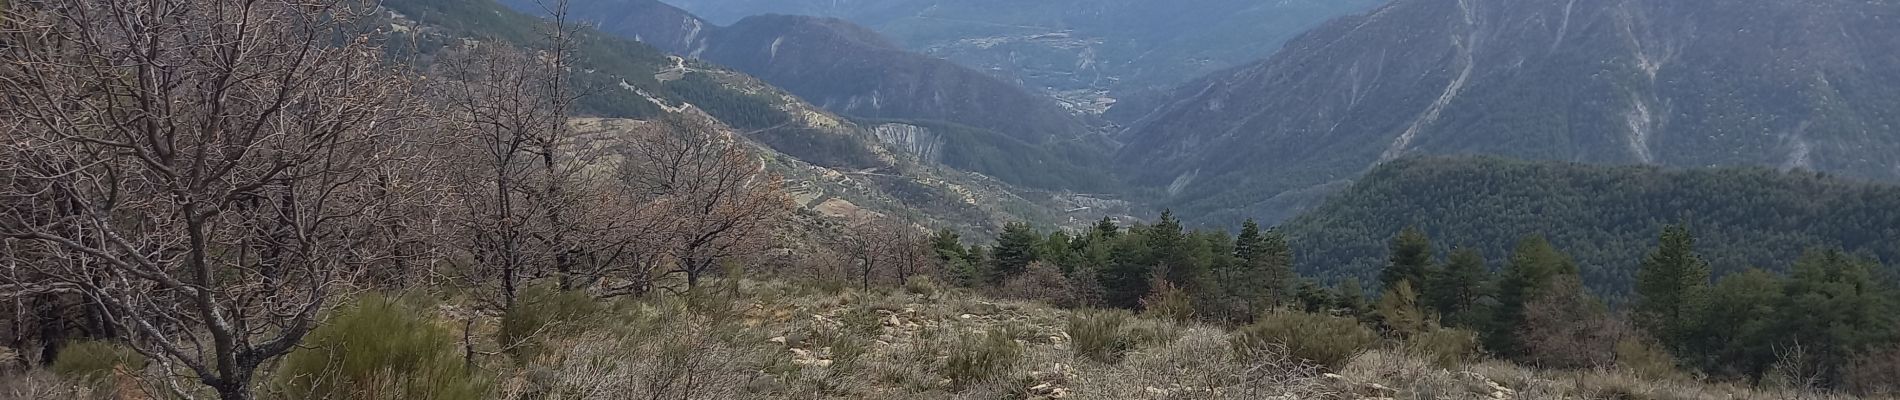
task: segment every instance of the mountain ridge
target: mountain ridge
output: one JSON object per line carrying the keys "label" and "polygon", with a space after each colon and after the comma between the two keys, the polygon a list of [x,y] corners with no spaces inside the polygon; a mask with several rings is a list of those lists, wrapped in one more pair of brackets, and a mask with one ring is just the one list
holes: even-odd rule
{"label": "mountain ridge", "polygon": [[1900,179],[1900,143],[1891,133],[1900,123],[1900,58],[1900,44],[1874,38],[1900,36],[1900,7],[1889,3],[1836,0],[1792,3],[1724,2],[1724,7],[1699,7],[1663,1],[1474,0],[1444,1],[1398,0],[1367,13],[1334,20],[1292,41],[1272,58],[1212,75],[1181,88],[1117,138],[1128,144],[1117,157],[1137,185],[1171,188],[1169,204],[1198,214],[1267,212],[1249,205],[1286,191],[1350,179],[1386,161],[1414,154],[1483,154],[1545,160],[1681,166],[1767,166],[1810,169],[1869,179]]}

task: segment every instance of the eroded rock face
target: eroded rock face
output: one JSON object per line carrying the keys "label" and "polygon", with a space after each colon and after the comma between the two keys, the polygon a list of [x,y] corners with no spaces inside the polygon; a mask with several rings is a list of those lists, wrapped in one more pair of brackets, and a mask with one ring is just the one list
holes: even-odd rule
{"label": "eroded rock face", "polygon": [[879,140],[887,145],[916,157],[920,162],[935,164],[941,162],[942,150],[945,141],[929,129],[913,125],[894,123],[875,125],[871,130]]}

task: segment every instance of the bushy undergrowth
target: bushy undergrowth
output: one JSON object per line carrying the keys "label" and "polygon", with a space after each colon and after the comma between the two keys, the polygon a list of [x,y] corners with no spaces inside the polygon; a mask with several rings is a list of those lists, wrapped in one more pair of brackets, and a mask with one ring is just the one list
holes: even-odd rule
{"label": "bushy undergrowth", "polygon": [[[86,340],[68,343],[61,349],[50,368],[55,375],[67,381],[80,383],[70,390],[89,393],[100,398],[119,398],[137,395],[130,387],[136,384],[134,380],[148,364],[148,358],[123,344],[115,342]],[[4,393],[0,393],[0,398],[6,397]]]}
{"label": "bushy undergrowth", "polygon": [[1125,310],[1079,310],[1070,314],[1067,320],[1066,329],[1073,349],[1077,355],[1099,362],[1111,364],[1119,362],[1127,352],[1146,346],[1170,342],[1181,336],[1180,327],[1169,322],[1138,318]]}
{"label": "bushy undergrowth", "polygon": [[1182,322],[1195,320],[1196,310],[1194,299],[1189,292],[1176,287],[1162,279],[1156,278],[1152,284],[1156,289],[1141,300],[1143,316]]}
{"label": "bushy undergrowth", "polygon": [[1075,351],[1079,355],[1099,362],[1110,363],[1118,362],[1124,353],[1136,344],[1122,331],[1131,316],[1124,311],[1112,310],[1097,311],[1093,309],[1072,313],[1067,322],[1067,331]]}
{"label": "bushy undergrowth", "polygon": [[1459,329],[1435,329],[1413,335],[1403,346],[1405,353],[1425,360],[1440,368],[1449,369],[1481,359],[1483,355],[1479,336],[1475,332]]}
{"label": "bushy undergrowth", "polygon": [[503,313],[496,334],[496,340],[506,351],[522,360],[531,359],[539,355],[548,341],[575,336],[588,327],[588,320],[599,318],[605,307],[586,292],[560,291],[550,285],[535,285],[521,293],[514,306]]}
{"label": "bushy undergrowth", "polygon": [[1685,374],[1678,368],[1676,360],[1665,350],[1656,344],[1638,339],[1628,338],[1618,341],[1614,346],[1614,353],[1618,367],[1629,373],[1642,378],[1656,380],[1673,380],[1685,378]]}
{"label": "bushy undergrowth", "polygon": [[[1667,377],[1648,368],[1665,368],[1673,362],[1639,347],[1618,346],[1618,368],[1546,371],[1479,357],[1469,331],[1433,329],[1380,349],[1380,338],[1351,318],[1284,312],[1263,315],[1256,324],[1234,329],[1141,316],[1126,310],[1063,310],[1031,303],[985,299],[949,288],[933,297],[894,287],[884,291],[849,289],[833,294],[798,284],[774,282],[718,287],[696,294],[557,306],[600,311],[549,319],[563,322],[531,330],[541,355],[528,359],[499,353],[499,317],[477,321],[475,366],[491,375],[474,374],[462,368],[459,323],[438,320],[402,303],[371,297],[334,315],[305,348],[266,372],[262,398],[333,399],[679,399],[978,398],[1341,399],[1372,397],[1451,399],[1725,399],[1842,398],[1724,386]],[[15,379],[0,370],[0,400],[10,400],[7,392],[53,393],[45,381]],[[1870,356],[1867,381],[1878,384],[1883,370]],[[572,336],[547,334],[571,328]]]}
{"label": "bushy undergrowth", "polygon": [[992,379],[1011,369],[1022,358],[1024,347],[1014,339],[1014,334],[1006,329],[995,329],[978,334],[967,334],[958,336],[956,344],[951,348],[942,371],[958,388],[966,388]]}
{"label": "bushy undergrowth", "polygon": [[903,286],[906,292],[912,294],[920,296],[926,299],[933,299],[938,297],[944,290],[941,283],[929,276],[917,276],[909,279],[904,282]]}
{"label": "bushy undergrowth", "polygon": [[1356,357],[1365,352],[1378,342],[1377,334],[1350,318],[1295,312],[1276,312],[1264,316],[1254,323],[1239,329],[1232,340],[1236,353],[1252,357],[1266,356],[1277,351],[1284,351],[1287,356],[1336,372]]}
{"label": "bushy undergrowth", "polygon": [[111,377],[119,370],[136,373],[147,365],[147,358],[133,350],[120,344],[106,341],[74,341],[61,348],[50,369],[61,378],[88,383],[100,383]]}
{"label": "bushy undergrowth", "polygon": [[488,392],[489,380],[468,368],[457,348],[457,336],[437,320],[401,302],[381,296],[370,295],[329,317],[323,325],[309,334],[304,347],[290,353],[275,373],[277,393],[287,399],[472,399],[484,397]]}

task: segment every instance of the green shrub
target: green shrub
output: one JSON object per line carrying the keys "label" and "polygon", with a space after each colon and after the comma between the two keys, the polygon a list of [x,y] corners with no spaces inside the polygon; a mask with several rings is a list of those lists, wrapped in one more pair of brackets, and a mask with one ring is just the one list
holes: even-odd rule
{"label": "green shrub", "polygon": [[955,346],[950,349],[943,372],[958,389],[967,388],[975,384],[987,381],[1010,369],[1021,359],[1023,351],[1022,345],[1015,341],[1013,332],[998,329],[988,331],[980,335],[966,335],[960,336]]}
{"label": "green shrub", "polygon": [[1167,321],[1137,318],[1124,310],[1083,310],[1071,314],[1067,322],[1067,329],[1073,348],[1078,355],[1101,362],[1113,364],[1119,362],[1125,353],[1152,344],[1172,342],[1181,336],[1179,327]]}
{"label": "green shrub", "polygon": [[604,310],[603,305],[586,293],[575,291],[562,291],[550,285],[535,285],[521,292],[515,305],[502,314],[496,334],[496,339],[503,349],[521,361],[528,361],[538,356],[545,345],[551,340],[572,337],[584,332],[596,322]]}
{"label": "green shrub", "polygon": [[1655,380],[1682,379],[1686,377],[1681,370],[1677,369],[1676,362],[1668,352],[1649,341],[1637,339],[1623,339],[1616,343],[1613,350],[1616,357],[1616,363],[1619,368],[1639,377]]}
{"label": "green shrub", "polygon": [[1468,330],[1443,328],[1426,331],[1412,335],[1404,345],[1404,349],[1408,354],[1428,361],[1441,368],[1451,369],[1466,363],[1478,360],[1482,355],[1481,345],[1477,333]]}
{"label": "green shrub", "polygon": [[483,397],[487,392],[488,380],[469,371],[457,347],[457,335],[438,321],[394,300],[372,295],[358,300],[356,304],[335,314],[307,336],[304,347],[290,353],[275,374],[279,390],[284,398],[299,399],[471,399]]}
{"label": "green shrub", "polygon": [[102,341],[73,341],[62,347],[50,369],[57,375],[66,379],[89,383],[100,383],[113,376],[114,372],[121,368],[135,373],[145,367],[148,361],[146,357],[129,348],[117,343]]}
{"label": "green shrub", "polygon": [[1256,322],[1240,329],[1231,340],[1237,354],[1256,357],[1272,354],[1277,351],[1284,351],[1285,355],[1335,372],[1378,342],[1377,334],[1350,318],[1295,312],[1276,312],[1264,316]]}
{"label": "green shrub", "polygon": [[920,296],[926,299],[932,299],[937,297],[943,290],[942,285],[934,279],[929,276],[915,276],[907,280],[903,286],[906,292],[911,294]]}
{"label": "green shrub", "polygon": [[1067,329],[1073,348],[1078,355],[1104,363],[1117,363],[1124,353],[1134,347],[1134,343],[1129,336],[1125,335],[1123,329],[1130,317],[1127,313],[1119,310],[1095,311],[1076,311],[1068,318]]}
{"label": "green shrub", "polygon": [[838,316],[839,328],[847,333],[863,335],[874,335],[880,332],[885,320],[884,316],[875,309],[867,304],[849,308],[845,310]]}

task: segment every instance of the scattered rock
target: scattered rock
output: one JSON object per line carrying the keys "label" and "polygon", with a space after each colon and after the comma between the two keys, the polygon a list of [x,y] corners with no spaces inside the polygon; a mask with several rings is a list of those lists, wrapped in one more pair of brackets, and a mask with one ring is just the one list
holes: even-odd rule
{"label": "scattered rock", "polygon": [[832,360],[827,359],[818,356],[809,350],[797,348],[790,348],[789,351],[793,353],[793,358],[792,362],[797,365],[806,366],[827,367],[832,364]]}
{"label": "scattered rock", "polygon": [[1397,395],[1397,390],[1385,386],[1377,383],[1366,383],[1361,386],[1361,393],[1370,396],[1374,396],[1378,398],[1389,398]]}
{"label": "scattered rock", "polygon": [[1465,371],[1458,374],[1461,379],[1465,384],[1468,391],[1474,394],[1483,395],[1494,400],[1502,400],[1513,399],[1517,397],[1516,391],[1506,387],[1480,374],[1468,371]]}
{"label": "scattered rock", "polygon": [[1043,383],[1031,387],[1028,389],[1030,393],[1040,395],[1046,395],[1053,392],[1055,388],[1055,386],[1049,383]]}
{"label": "scattered rock", "polygon": [[1337,388],[1356,394],[1364,399],[1380,399],[1391,398],[1397,396],[1397,390],[1377,383],[1364,383],[1356,382],[1344,376],[1332,373],[1324,373],[1322,378]]}

